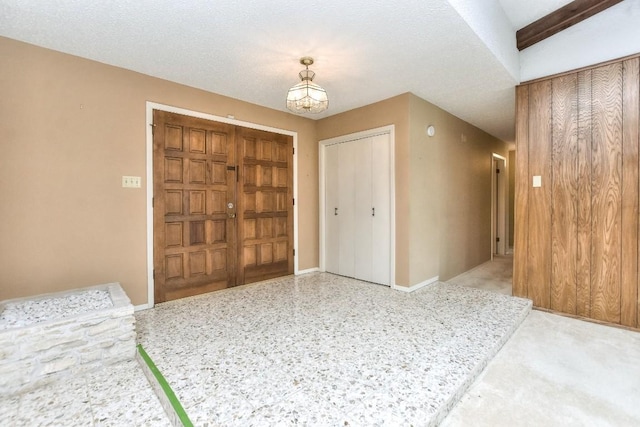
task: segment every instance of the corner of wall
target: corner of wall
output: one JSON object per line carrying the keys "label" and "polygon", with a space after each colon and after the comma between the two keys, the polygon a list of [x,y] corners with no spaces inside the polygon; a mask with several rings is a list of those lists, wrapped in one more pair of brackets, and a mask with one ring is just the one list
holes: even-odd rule
{"label": "corner of wall", "polygon": [[[410,230],[410,284],[414,285],[434,276],[447,280],[491,258],[491,186],[492,152],[507,157],[507,144],[415,95],[410,95],[409,112],[410,162],[409,166]],[[435,134],[429,137],[426,130],[429,125],[434,125]]]}

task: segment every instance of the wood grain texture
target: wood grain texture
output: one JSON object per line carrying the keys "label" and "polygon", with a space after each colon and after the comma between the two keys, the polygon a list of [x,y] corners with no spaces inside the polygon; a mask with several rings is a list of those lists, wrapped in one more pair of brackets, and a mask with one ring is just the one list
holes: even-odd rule
{"label": "wood grain texture", "polygon": [[246,232],[242,226],[238,226],[238,262],[237,275],[239,283],[245,284],[294,273],[293,245],[293,137],[255,129],[244,128],[237,126],[235,145],[240,149],[238,157],[239,169],[238,187],[237,218],[239,224],[254,223],[261,225],[254,231]]}
{"label": "wood grain texture", "polygon": [[[221,289],[234,285],[235,223],[228,220],[224,204],[235,197],[235,178],[216,183],[214,169],[226,170],[227,166],[235,164],[233,142],[233,126],[163,111],[154,110],[154,246],[154,284],[155,302],[162,302]],[[223,153],[215,153],[213,149],[214,135],[223,135],[225,143]],[[218,209],[216,200],[222,194],[222,210]],[[214,232],[226,227],[227,233]]]}
{"label": "wood grain texture", "polygon": [[529,90],[529,86],[518,86],[516,90],[516,154],[515,187],[514,263],[512,292],[514,296],[528,297],[527,288],[528,244],[528,193],[529,185],[528,156]]}
{"label": "wood grain texture", "polygon": [[[640,57],[634,56],[617,61],[521,86],[517,88],[516,148],[526,148],[526,164],[517,166],[527,168],[524,185],[515,187],[517,191],[526,191],[526,204],[516,198],[516,225],[526,226],[527,252],[523,254],[514,253],[517,263],[514,267],[514,293],[517,288],[516,278],[523,276],[527,294],[536,307],[588,318],[601,322],[635,328],[640,326]],[[542,175],[542,188],[530,188],[533,175]]]}
{"label": "wood grain texture", "polygon": [[550,309],[572,314],[576,312],[576,295],[577,225],[577,189],[578,185],[577,126],[578,115],[577,102],[577,74],[552,79],[552,115],[553,119],[552,138],[552,185],[551,254],[552,271],[551,276]]}
{"label": "wood grain texture", "polygon": [[592,207],[591,318],[616,323],[620,322],[621,261],[622,206],[622,64],[618,63],[592,70],[592,110],[593,128],[591,180],[592,188]]}
{"label": "wood grain texture", "polygon": [[522,50],[588,18],[622,1],[623,0],[576,0],[528,25],[517,31],[516,36],[518,49]]}
{"label": "wood grain texture", "polygon": [[528,296],[536,307],[550,308],[551,254],[551,149],[552,127],[552,112],[551,108],[552,86],[551,81],[544,81],[530,85],[529,100],[529,181],[536,175],[541,176],[542,186],[538,188],[530,188],[528,195],[528,210],[529,214],[528,233],[528,261],[527,276]]}
{"label": "wood grain texture", "polygon": [[621,282],[621,325],[636,327],[638,323],[637,315],[638,311],[638,196],[639,189],[638,158],[640,101],[639,64],[640,60],[636,58],[623,62],[623,153],[622,198],[622,246],[621,251],[622,259]]}
{"label": "wood grain texture", "polygon": [[162,111],[154,111],[154,239],[155,301],[160,302],[294,273],[293,240],[293,137]]}
{"label": "wood grain texture", "polygon": [[591,289],[591,156],[592,137],[591,98],[591,87],[592,73],[590,69],[578,73],[578,137],[577,141],[578,149],[577,155],[578,159],[577,206],[577,232],[576,277],[576,315],[590,317]]}

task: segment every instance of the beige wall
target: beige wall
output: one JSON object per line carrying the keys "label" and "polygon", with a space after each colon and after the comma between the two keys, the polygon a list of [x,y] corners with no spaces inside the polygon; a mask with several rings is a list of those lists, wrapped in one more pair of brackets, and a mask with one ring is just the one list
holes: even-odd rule
{"label": "beige wall", "polygon": [[[446,139],[445,121],[448,117],[446,113],[415,95],[410,96],[410,163],[409,167],[411,172],[410,189],[410,261],[411,268],[410,283],[414,285],[439,275],[440,261],[440,253],[439,242],[440,230],[439,206],[442,195],[441,188],[442,184],[441,169],[439,165],[439,142]],[[425,130],[428,125],[433,125],[436,129],[436,136],[428,137]]]}
{"label": "beige wall", "polygon": [[[0,139],[3,151],[0,161],[0,236],[1,300],[119,280],[135,305],[147,303],[146,252],[146,195],[144,189],[121,189],[121,175],[146,176],[146,100],[219,116],[234,115],[237,120],[298,132],[298,189],[299,269],[318,267],[318,141],[391,124],[395,125],[396,217],[396,285],[412,286],[438,275],[444,281],[490,258],[491,151],[506,156],[506,144],[410,93],[316,121],[284,113],[148,76],[0,37],[2,100],[0,104]],[[424,130],[430,123],[436,127],[436,137],[428,138]]]}
{"label": "beige wall", "polygon": [[409,249],[410,227],[409,220],[410,202],[409,191],[410,187],[409,166],[409,135],[408,130],[410,94],[405,94],[320,120],[317,124],[317,134],[318,140],[322,140],[388,125],[395,125],[395,157],[396,235],[396,284],[406,286],[410,284],[409,271]]}
{"label": "beige wall", "polygon": [[[445,281],[489,259],[491,254],[491,153],[507,156],[507,145],[501,141],[413,94],[405,94],[318,121],[317,138],[321,140],[391,124],[395,125],[396,215],[396,285],[413,286],[436,276]],[[436,135],[430,139],[426,134],[426,128],[429,124],[436,126]],[[467,142],[461,141],[463,134]]]}
{"label": "beige wall", "polygon": [[0,37],[0,85],[2,92],[0,103],[0,193],[2,200],[0,207],[0,300],[114,281],[120,281],[135,305],[147,302],[146,249],[146,206],[145,181],[142,189],[121,189],[121,175],[146,176],[146,100],[220,116],[233,115],[239,120],[298,132],[298,147],[299,269],[316,268],[318,261],[318,169],[316,128],[314,121],[114,67]]}
{"label": "beige wall", "polygon": [[[507,144],[422,99],[412,95],[410,112],[411,164],[411,283],[415,284],[437,275],[442,280],[447,280],[491,258],[491,187],[492,153],[506,157],[508,150]],[[435,137],[427,137],[426,130],[427,125],[433,125],[436,130]]]}

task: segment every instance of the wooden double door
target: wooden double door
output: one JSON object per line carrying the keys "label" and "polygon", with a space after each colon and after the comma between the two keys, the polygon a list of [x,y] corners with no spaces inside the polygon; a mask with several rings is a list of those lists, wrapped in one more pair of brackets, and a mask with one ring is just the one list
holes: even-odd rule
{"label": "wooden double door", "polygon": [[293,150],[292,137],[178,114],[154,110],[153,162],[154,178],[154,274],[155,303],[208,292],[293,273],[293,174],[292,168]]}

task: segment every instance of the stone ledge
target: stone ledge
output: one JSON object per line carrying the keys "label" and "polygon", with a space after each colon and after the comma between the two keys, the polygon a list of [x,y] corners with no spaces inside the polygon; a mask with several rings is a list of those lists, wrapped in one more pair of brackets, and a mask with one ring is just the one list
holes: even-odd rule
{"label": "stone ledge", "polygon": [[0,329],[0,396],[19,393],[62,378],[96,370],[103,366],[127,360],[132,360],[135,356],[135,325],[134,308],[118,282],[79,289],[10,300],[0,302],[0,314],[8,303],[58,298],[93,290],[107,290],[112,303],[111,307],[93,310],[58,319],[49,320],[24,326],[18,326]]}

